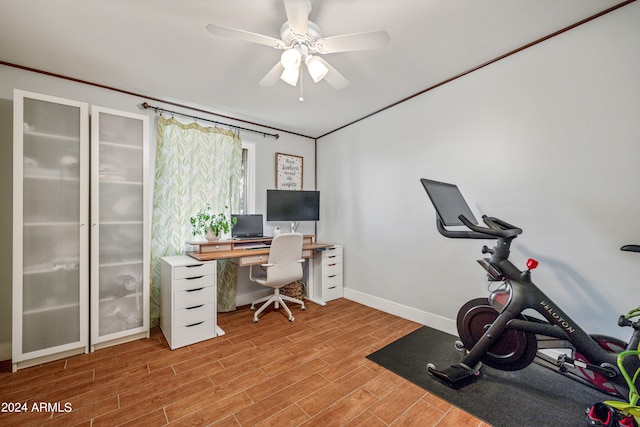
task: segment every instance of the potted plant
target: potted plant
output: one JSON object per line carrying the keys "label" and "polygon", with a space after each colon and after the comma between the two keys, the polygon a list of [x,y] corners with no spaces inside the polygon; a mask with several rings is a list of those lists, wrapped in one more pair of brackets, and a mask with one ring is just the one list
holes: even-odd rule
{"label": "potted plant", "polygon": [[[190,218],[190,222],[192,227],[192,234],[195,236],[201,236],[205,238],[209,241],[219,240],[222,235],[229,232],[237,222],[237,219],[233,217],[229,220],[224,213],[214,213],[211,205],[208,202],[205,207],[200,209],[195,215]],[[226,205],[225,210],[228,208]]]}

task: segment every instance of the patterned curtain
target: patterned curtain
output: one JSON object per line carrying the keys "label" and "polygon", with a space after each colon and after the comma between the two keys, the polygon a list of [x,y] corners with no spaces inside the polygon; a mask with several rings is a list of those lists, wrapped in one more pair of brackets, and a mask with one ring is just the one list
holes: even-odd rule
{"label": "patterned curtain", "polygon": [[[242,176],[242,142],[233,131],[201,127],[197,123],[183,124],[173,118],[169,119],[159,116],[157,123],[157,150],[152,222],[151,253],[151,299],[150,314],[152,327],[159,324],[160,300],[160,259],[165,256],[182,254],[195,248],[186,243],[193,239],[189,218],[209,202],[216,212],[223,212],[228,215],[239,206],[240,188]],[[236,266],[228,260],[218,261],[218,310],[229,311],[235,309]]]}

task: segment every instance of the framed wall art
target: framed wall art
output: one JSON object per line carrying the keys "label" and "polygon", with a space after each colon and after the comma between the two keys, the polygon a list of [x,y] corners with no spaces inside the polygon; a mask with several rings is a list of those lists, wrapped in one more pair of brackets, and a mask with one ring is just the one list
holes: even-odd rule
{"label": "framed wall art", "polygon": [[302,190],[303,186],[303,157],[281,153],[276,153],[276,188],[283,190]]}

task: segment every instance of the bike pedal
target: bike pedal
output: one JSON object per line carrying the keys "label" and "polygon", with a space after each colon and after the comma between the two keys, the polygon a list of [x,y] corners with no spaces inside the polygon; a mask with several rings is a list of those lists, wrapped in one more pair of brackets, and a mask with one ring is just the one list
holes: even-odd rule
{"label": "bike pedal", "polygon": [[429,365],[427,369],[429,373],[451,387],[462,385],[476,376],[476,371],[462,364],[456,364],[443,369],[439,370]]}

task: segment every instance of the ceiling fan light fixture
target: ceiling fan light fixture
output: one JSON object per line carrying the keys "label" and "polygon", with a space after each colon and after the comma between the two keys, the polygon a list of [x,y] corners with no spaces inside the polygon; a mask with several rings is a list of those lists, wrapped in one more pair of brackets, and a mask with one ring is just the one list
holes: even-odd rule
{"label": "ceiling fan light fixture", "polygon": [[291,48],[284,51],[281,56],[281,63],[285,70],[290,69],[296,69],[300,67],[302,56],[301,52],[295,48]]}
{"label": "ceiling fan light fixture", "polygon": [[343,89],[349,84],[348,80],[320,55],[343,52],[378,49],[383,48],[389,44],[390,38],[386,31],[372,31],[339,35],[324,38],[318,25],[309,20],[309,13],[311,9],[311,0],[283,0],[287,19],[280,28],[280,39],[265,35],[219,25],[211,23],[206,26],[207,31],[216,36],[242,40],[271,47],[283,51],[280,59],[263,78],[259,83],[262,86],[273,86],[277,81],[279,77],[289,85],[296,86],[299,82],[302,92],[302,86],[305,73],[301,71],[303,61],[314,82],[324,80],[332,87],[337,90]]}
{"label": "ceiling fan light fixture", "polygon": [[282,73],[280,78],[286,83],[290,85],[295,87],[297,84],[298,79],[299,75],[299,68],[286,68],[286,66]]}
{"label": "ceiling fan light fixture", "polygon": [[322,63],[318,57],[312,56],[308,56],[305,62],[308,70],[314,82],[317,83],[325,77],[328,72],[328,68]]}

